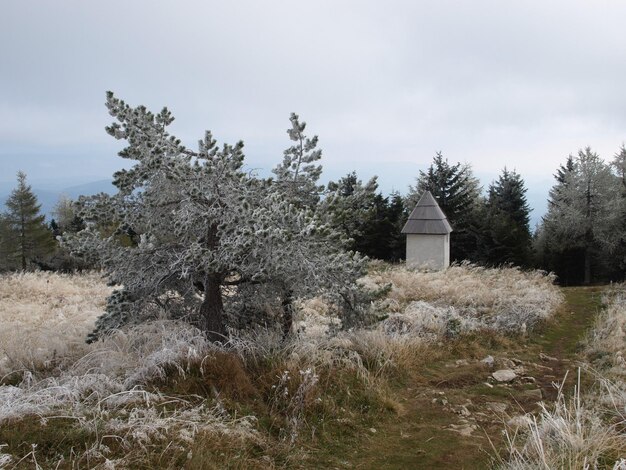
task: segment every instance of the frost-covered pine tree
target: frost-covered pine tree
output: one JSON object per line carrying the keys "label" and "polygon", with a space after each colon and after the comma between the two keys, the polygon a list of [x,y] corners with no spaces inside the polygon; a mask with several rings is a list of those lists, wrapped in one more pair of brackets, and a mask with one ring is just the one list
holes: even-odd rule
{"label": "frost-covered pine tree", "polygon": [[547,244],[554,250],[578,249],[582,251],[584,267],[584,281],[587,285],[593,278],[592,268],[593,262],[605,258],[616,249],[620,239],[621,213],[620,180],[612,172],[610,166],[588,147],[568,162],[568,167],[557,176],[557,183],[550,193],[551,198],[548,214],[544,217],[543,224]]}
{"label": "frost-covered pine tree", "polygon": [[620,220],[619,224],[616,228],[620,233],[619,239],[617,243],[616,255],[618,262],[618,267],[622,272],[626,272],[626,146],[622,145],[619,150],[615,155],[611,164],[620,182],[620,193],[621,195],[619,207],[620,214]]}
{"label": "frost-covered pine tree", "polygon": [[308,138],[304,133],[307,123],[301,122],[297,114],[292,113],[290,117],[291,127],[286,131],[294,144],[285,150],[283,161],[272,170],[276,177],[276,183],[285,194],[297,205],[304,208],[313,208],[318,202],[324,187],[317,184],[322,172],[322,165],[315,164],[321,159],[322,151],[317,149],[318,141],[318,135]]}
{"label": "frost-covered pine tree", "polygon": [[209,131],[193,152],[167,131],[174,118],[166,108],[155,115],[142,106],[132,108],[109,92],[107,96],[107,108],[116,121],[106,129],[110,135],[129,144],[118,155],[135,162],[131,169],[115,172],[114,183],[118,190],[114,196],[101,195],[79,200],[80,216],[85,222],[86,229],[68,237],[66,242],[76,254],[98,256],[112,283],[124,286],[110,297],[106,314],[99,319],[92,339],[109,330],[143,320],[156,310],[175,317],[183,317],[197,325],[213,340],[223,340],[227,335],[224,303],[236,303],[246,292],[257,291],[259,301],[269,298],[274,300],[284,291],[297,296],[323,293],[340,297],[346,293],[362,270],[363,260],[338,248],[332,233],[310,213],[300,210],[284,196],[284,187],[269,180],[261,180],[243,169],[243,144],[218,146]]}

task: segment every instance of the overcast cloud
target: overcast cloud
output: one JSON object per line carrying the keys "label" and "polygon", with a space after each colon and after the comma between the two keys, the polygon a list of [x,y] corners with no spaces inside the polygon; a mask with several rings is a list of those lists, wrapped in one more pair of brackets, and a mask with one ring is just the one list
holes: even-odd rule
{"label": "overcast cloud", "polygon": [[547,193],[552,174],[568,154],[589,145],[609,160],[625,140],[626,92],[623,83],[626,71],[625,1],[359,1],[154,1],[14,1],[3,2],[0,24],[0,181],[12,180],[17,169],[23,169],[35,180],[63,179],[81,181],[106,178],[119,167],[118,144],[102,131],[110,119],[103,105],[105,90],[111,90],[131,104],[144,104],[157,110],[166,104],[177,118],[171,130],[191,146],[209,128],[220,141],[245,140],[248,166],[266,172],[278,162],[287,143],[288,113],[297,111],[320,138],[327,175],[334,178],[354,169],[363,179],[377,173],[383,190],[397,189],[403,192],[439,149],[452,161],[469,162],[485,186],[505,166],[519,170],[535,193]]}

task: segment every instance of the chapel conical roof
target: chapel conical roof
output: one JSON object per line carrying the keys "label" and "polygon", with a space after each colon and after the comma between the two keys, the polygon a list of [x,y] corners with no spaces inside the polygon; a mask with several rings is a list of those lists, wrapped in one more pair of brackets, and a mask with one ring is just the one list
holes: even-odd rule
{"label": "chapel conical roof", "polygon": [[426,190],[421,197],[416,206],[410,215],[402,231],[403,234],[449,234],[452,230],[447,218],[430,192]]}

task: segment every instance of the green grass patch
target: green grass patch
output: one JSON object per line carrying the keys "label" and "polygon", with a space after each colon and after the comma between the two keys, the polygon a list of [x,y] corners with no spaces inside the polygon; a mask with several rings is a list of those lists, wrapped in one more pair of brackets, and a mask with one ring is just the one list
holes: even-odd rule
{"label": "green grass patch", "polygon": [[[8,444],[2,451],[21,458],[34,451],[32,445],[36,443],[35,457],[39,462],[50,461],[70,460],[73,452],[82,452],[96,440],[95,434],[80,426],[76,419],[64,418],[47,418],[43,419],[35,416],[29,416],[22,419],[8,422],[0,426],[0,443]],[[30,457],[23,461],[23,468],[32,468],[34,463]],[[57,468],[65,468],[61,466]]]}

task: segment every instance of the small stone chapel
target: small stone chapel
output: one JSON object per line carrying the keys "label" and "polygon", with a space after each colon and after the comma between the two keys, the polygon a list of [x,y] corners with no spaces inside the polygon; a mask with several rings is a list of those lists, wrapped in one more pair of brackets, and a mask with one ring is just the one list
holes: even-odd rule
{"label": "small stone chapel", "polygon": [[447,218],[430,192],[426,191],[421,197],[401,232],[406,235],[406,265],[410,268],[426,268],[436,270],[446,269],[450,263],[450,234],[452,230]]}

